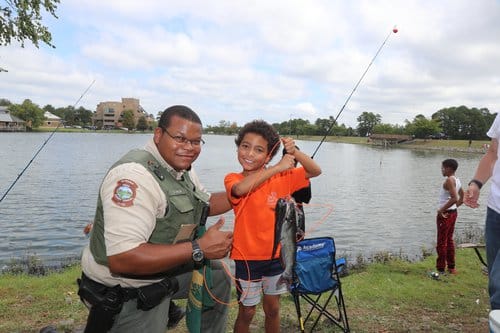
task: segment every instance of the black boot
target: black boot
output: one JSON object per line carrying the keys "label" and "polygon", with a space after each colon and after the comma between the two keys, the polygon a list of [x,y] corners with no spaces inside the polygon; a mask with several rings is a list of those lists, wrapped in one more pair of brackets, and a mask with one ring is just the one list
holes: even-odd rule
{"label": "black boot", "polygon": [[172,329],[176,327],[181,320],[185,315],[185,310],[182,308],[178,306],[171,300],[169,305],[168,322],[167,329]]}

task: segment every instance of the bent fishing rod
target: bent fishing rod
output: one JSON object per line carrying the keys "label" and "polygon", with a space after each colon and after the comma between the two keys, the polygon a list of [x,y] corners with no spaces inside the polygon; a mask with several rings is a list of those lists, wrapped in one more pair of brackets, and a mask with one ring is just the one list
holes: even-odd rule
{"label": "bent fishing rod", "polygon": [[330,133],[334,126],[337,122],[337,120],[341,114],[364,77],[373,63],[384,46],[392,33],[396,33],[399,31],[395,25],[378,49],[376,53],[359,79],[344,103],[337,115],[334,119],[312,155],[311,154],[311,158],[313,158],[326,138]]}
{"label": "bent fishing rod", "polygon": [[[45,146],[50,140],[63,122],[61,121],[60,121],[57,127],[53,130],[49,136],[44,142],[25,167],[18,175],[14,181],[0,199],[0,204],[21,177]],[[73,110],[83,97],[90,89],[95,82],[95,78],[92,82],[73,105]]]}

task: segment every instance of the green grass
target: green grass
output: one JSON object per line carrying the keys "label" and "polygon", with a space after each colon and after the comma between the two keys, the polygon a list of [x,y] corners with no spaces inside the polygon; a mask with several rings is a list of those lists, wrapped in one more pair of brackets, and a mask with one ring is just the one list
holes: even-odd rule
{"label": "green grass", "polygon": [[[416,139],[412,141],[402,144],[395,145],[394,147],[421,149],[433,149],[454,150],[478,152],[484,152],[483,144],[490,144],[490,140],[473,140],[469,149],[469,140],[446,140]],[[333,136],[329,136],[323,141],[330,142],[360,144],[371,144],[366,137],[355,137]],[[315,141],[319,141],[324,137],[320,136],[296,136],[295,139]]]}
{"label": "green grass", "polygon": [[24,274],[19,275],[7,274],[0,276],[0,332],[38,332],[41,328],[50,324],[55,325],[62,331],[70,332],[75,325],[84,322],[86,315],[86,310],[76,294],[76,279],[81,273],[79,266],[75,266],[58,273],[54,273],[41,277],[31,276]]}
{"label": "green grass", "polygon": [[[342,279],[344,296],[350,325],[352,332],[486,332],[488,328],[487,320],[489,308],[487,288],[487,277],[483,274],[481,264],[472,249],[457,249],[457,268],[460,274],[442,276],[437,280],[431,278],[428,273],[435,268],[435,255],[418,262],[410,262],[397,259],[392,259],[384,263],[372,263],[357,269],[351,269],[350,274]],[[66,269],[62,272],[39,277],[24,275],[0,275],[0,332],[38,332],[40,328],[49,325],[57,326],[59,332],[71,332],[80,330],[84,326],[87,310],[81,303],[76,293],[76,279],[80,274],[79,265]],[[283,296],[281,310],[282,332],[298,332],[294,306],[289,296]],[[263,312],[259,306],[252,327],[252,332],[263,332]],[[237,311],[237,305],[231,305],[228,323],[228,332],[232,332],[232,327]],[[318,332],[339,332],[327,323],[321,323]],[[185,325],[182,321],[177,328],[171,332],[177,333],[186,332]]]}
{"label": "green grass", "polygon": [[[409,146],[410,148],[433,149],[448,149],[452,150],[454,149],[468,151],[469,149],[469,140],[426,140],[418,139],[413,142],[402,146]],[[484,152],[483,144],[490,144],[490,141],[482,140],[473,140],[470,147],[470,150],[476,152]]]}
{"label": "green grass", "polygon": [[395,260],[385,264],[372,264],[364,271],[357,274],[353,274],[344,279],[344,288],[351,317],[357,318],[358,322],[353,322],[353,328],[360,332],[369,332],[378,331],[382,328],[390,332],[422,331],[449,332],[457,331],[468,332],[486,331],[489,307],[487,291],[487,278],[481,271],[481,266],[472,249],[457,250],[457,263],[458,275],[445,275],[436,280],[429,277],[429,272],[435,269],[435,256],[429,257],[423,261],[411,264],[407,262]]}
{"label": "green grass", "polygon": [[[327,142],[347,143],[356,144],[367,144],[367,138],[363,137],[359,137],[339,136],[327,136],[324,141]],[[294,139],[298,139],[308,141],[321,141],[323,138],[323,136],[308,136],[302,135],[304,136],[293,136]]]}

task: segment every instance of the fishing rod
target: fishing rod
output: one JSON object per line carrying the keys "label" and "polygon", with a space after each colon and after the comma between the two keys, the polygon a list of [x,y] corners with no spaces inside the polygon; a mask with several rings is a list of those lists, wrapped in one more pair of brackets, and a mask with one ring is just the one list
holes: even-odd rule
{"label": "fishing rod", "polygon": [[[62,120],[55,129],[51,132],[50,136],[46,139],[42,145],[27,164],[23,170],[19,173],[17,177],[7,190],[0,199],[0,204],[21,177],[45,146],[53,136],[58,129],[62,123]],[[90,90],[91,86],[95,83],[95,78],[92,82],[73,105],[73,110],[86,93]]]}
{"label": "fishing rod", "polygon": [[335,118],[332,122],[330,126],[327,130],[325,134],[316,148],[314,152],[310,157],[313,158],[326,138],[330,133],[334,126],[337,122],[337,120],[343,111],[347,104],[359,85],[371,66],[387,41],[392,33],[396,33],[399,31],[395,25],[378,49],[376,53],[369,64],[349,95],[344,104]]}

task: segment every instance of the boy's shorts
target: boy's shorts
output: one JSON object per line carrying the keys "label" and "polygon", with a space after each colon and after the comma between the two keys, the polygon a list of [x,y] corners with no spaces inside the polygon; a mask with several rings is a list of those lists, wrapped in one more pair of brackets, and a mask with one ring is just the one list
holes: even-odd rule
{"label": "boy's shorts", "polygon": [[283,269],[278,258],[273,260],[251,261],[235,260],[235,266],[236,286],[238,301],[245,306],[254,306],[260,303],[261,299],[261,292],[267,295],[280,295],[285,293],[288,291],[286,282],[280,282],[280,279]]}

